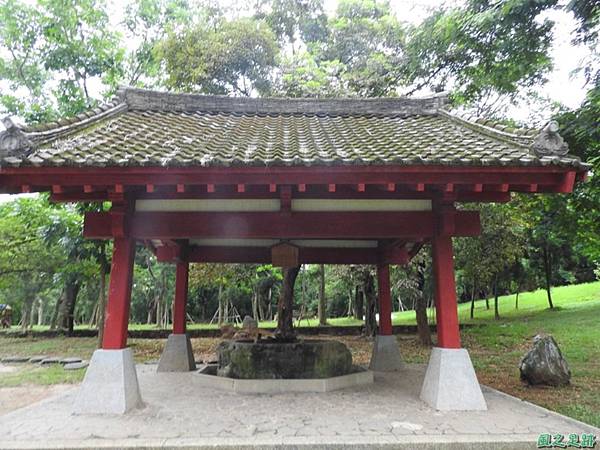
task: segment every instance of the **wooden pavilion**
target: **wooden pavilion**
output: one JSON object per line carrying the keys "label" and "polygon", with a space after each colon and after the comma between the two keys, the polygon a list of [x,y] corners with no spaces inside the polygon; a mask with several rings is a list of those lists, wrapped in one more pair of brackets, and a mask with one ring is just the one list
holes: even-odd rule
{"label": "wooden pavilion", "polygon": [[[389,264],[405,264],[426,243],[432,243],[438,340],[430,361],[421,397],[437,409],[483,409],[485,404],[468,355],[460,343],[453,264],[452,236],[476,236],[480,230],[479,213],[455,207],[464,202],[509,202],[512,192],[539,193],[569,193],[576,182],[583,180],[588,167],[570,155],[553,122],[541,130],[512,129],[484,121],[466,121],[445,110],[446,97],[366,99],[256,99],[178,94],[122,88],[113,102],[59,122],[23,128],[4,118],[5,131],[0,134],[0,190],[9,193],[48,191],[55,202],[110,201],[111,212],[85,214],[84,235],[89,238],[115,240],[102,350],[95,353],[81,391],[85,411],[124,412],[141,401],[131,352],[126,349],[135,246],[140,241],[152,249],[160,261],[177,264],[173,335],[185,338],[188,267],[190,262],[368,264],[377,265],[380,316],[379,333],[373,368],[394,369],[397,347],[392,335]],[[169,357],[172,370],[189,370],[194,364],[185,344],[175,344]]]}

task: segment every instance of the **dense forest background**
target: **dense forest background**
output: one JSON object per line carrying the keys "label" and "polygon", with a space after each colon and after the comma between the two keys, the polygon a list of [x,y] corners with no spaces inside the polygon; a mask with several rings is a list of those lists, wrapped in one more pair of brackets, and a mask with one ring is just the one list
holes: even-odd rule
{"label": "dense forest background", "polygon": [[[102,0],[0,0],[0,112],[30,123],[48,122],[81,112],[109,99],[120,85],[237,96],[336,97],[370,97],[412,95],[449,91],[453,107],[468,115],[483,116],[513,126],[540,126],[553,115],[572,152],[593,166],[588,182],[578,185],[573,195],[516,196],[508,205],[469,205],[482,210],[483,233],[480,237],[455,239],[457,285],[461,302],[498,295],[543,287],[552,308],[551,286],[595,280],[600,266],[600,183],[595,175],[600,165],[600,56],[599,51],[600,5],[597,1],[515,0],[467,0],[454,7],[440,7],[418,24],[397,18],[388,2],[379,0],[339,0],[335,14],[326,14],[323,0],[247,0],[225,8],[217,2],[184,0],[132,0],[108,4]],[[15,322],[25,328],[37,323],[65,329],[77,324],[97,325],[105,302],[112,247],[109,242],[82,240],[82,213],[109,205],[55,205],[42,195],[0,203],[0,302],[13,306]],[[242,265],[192,265],[188,314],[195,321],[227,321],[232,309],[265,320],[272,319],[282,277],[280,270],[269,266]],[[321,318],[351,316],[361,319],[374,300],[374,267],[309,265],[302,268],[296,284],[296,308],[310,318],[322,310]],[[543,15],[560,8],[576,19],[572,42],[590,49],[580,68],[587,81],[587,99],[575,110],[541,99],[537,91],[557,63],[550,56],[555,24]],[[170,321],[174,284],[174,266],[157,263],[151,252],[140,246],[136,256],[131,321],[166,326]],[[422,309],[432,303],[428,246],[407,266],[392,269],[394,309]],[[536,110],[529,123],[517,123],[508,116],[509,106],[526,102]]]}

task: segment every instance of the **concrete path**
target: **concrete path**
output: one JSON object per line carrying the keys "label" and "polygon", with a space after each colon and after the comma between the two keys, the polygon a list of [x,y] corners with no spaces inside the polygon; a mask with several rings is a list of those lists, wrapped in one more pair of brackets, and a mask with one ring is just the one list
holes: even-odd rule
{"label": "concrete path", "polygon": [[156,365],[140,365],[137,370],[145,407],[123,416],[75,416],[71,414],[76,389],[19,410],[0,416],[1,448],[215,448],[308,448],[333,449],[392,448],[431,449],[435,448],[502,449],[535,448],[539,433],[593,433],[600,437],[600,430],[487,388],[483,391],[490,410],[478,412],[438,412],[427,407],[418,397],[424,373],[425,366],[407,365],[401,372],[378,375],[374,385],[348,389],[321,394],[304,393],[267,395],[246,395],[210,390],[201,386],[195,373],[156,373]]}

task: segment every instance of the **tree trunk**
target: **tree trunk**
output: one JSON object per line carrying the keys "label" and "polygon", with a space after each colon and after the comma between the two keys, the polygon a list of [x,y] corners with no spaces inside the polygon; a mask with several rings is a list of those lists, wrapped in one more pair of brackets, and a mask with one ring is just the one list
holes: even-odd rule
{"label": "tree trunk", "polygon": [[416,299],[415,306],[415,310],[417,325],[417,329],[420,341],[425,346],[432,346],[431,331],[428,323],[427,310],[427,301],[424,293],[425,287],[425,277],[423,272],[418,271],[418,290],[420,293]]}
{"label": "tree trunk", "polygon": [[550,309],[553,309],[553,303],[551,293],[551,274],[552,270],[551,265],[550,256],[547,245],[544,245],[543,250],[543,255],[546,286],[547,296]]}
{"label": "tree trunk", "polygon": [[495,320],[499,320],[500,319],[498,302],[498,278],[496,274],[494,277],[493,291],[494,293],[494,314]]}
{"label": "tree trunk", "polygon": [[471,295],[470,317],[472,320],[474,317],[475,302],[476,292],[476,281],[473,282],[473,283]]}
{"label": "tree trunk", "polygon": [[485,291],[485,296],[486,310],[489,310],[490,309],[488,293],[486,292]]}
{"label": "tree trunk", "polygon": [[426,298],[421,294],[417,299],[415,307],[416,318],[417,324],[417,328],[420,341],[424,346],[432,346],[431,331],[428,322],[426,303]]}
{"label": "tree trunk", "polygon": [[360,286],[357,285],[355,288],[354,305],[354,315],[355,319],[359,320],[363,320],[365,314],[364,309],[364,293]]}
{"label": "tree trunk", "polygon": [[327,317],[325,291],[325,269],[324,264],[320,264],[320,282],[318,310],[319,325],[323,326],[327,325]]}
{"label": "tree trunk", "polygon": [[374,284],[374,277],[370,272],[366,275],[363,287],[363,291],[366,305],[365,318],[365,335],[374,337],[377,331],[376,312],[376,298]]}
{"label": "tree trunk", "polygon": [[275,334],[279,340],[288,341],[292,341],[296,339],[296,337],[293,326],[293,315],[294,285],[301,266],[297,266],[290,268],[285,268],[284,272],[282,289],[278,301],[277,317],[278,323]]}
{"label": "tree trunk", "polygon": [[223,325],[223,316],[224,310],[222,302],[222,285],[219,285],[218,296],[218,323],[219,327]]}
{"label": "tree trunk", "polygon": [[43,325],[44,305],[44,301],[40,298],[38,303],[37,314],[38,314],[37,321],[37,325],[39,326]]}
{"label": "tree trunk", "polygon": [[81,286],[81,282],[77,282],[72,285],[72,288],[68,295],[69,303],[67,322],[68,336],[72,336],[74,329],[74,314],[75,310],[76,302]]}
{"label": "tree trunk", "polygon": [[63,298],[64,296],[64,288],[56,301],[55,307],[52,316],[50,324],[50,329],[52,330],[56,329],[59,311],[61,305],[64,300]]}
{"label": "tree trunk", "polygon": [[519,305],[519,298],[520,290],[520,286],[518,283],[517,288],[517,290],[515,300],[515,309],[517,309],[518,311]]}

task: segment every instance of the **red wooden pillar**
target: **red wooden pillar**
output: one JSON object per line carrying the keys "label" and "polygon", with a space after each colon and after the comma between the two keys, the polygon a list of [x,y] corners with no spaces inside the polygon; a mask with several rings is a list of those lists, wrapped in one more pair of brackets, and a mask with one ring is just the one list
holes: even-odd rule
{"label": "red wooden pillar", "polygon": [[173,316],[173,334],[186,334],[186,309],[188,290],[189,262],[182,261],[177,263],[176,270],[176,277],[175,296]]}
{"label": "red wooden pillar", "polygon": [[379,314],[379,335],[392,335],[392,319],[391,321],[392,306],[390,288],[389,264],[380,264],[377,266],[378,286]]}
{"label": "red wooden pillar", "polygon": [[461,348],[458,318],[456,292],[454,273],[452,239],[450,236],[445,236],[437,235],[432,240],[432,250],[433,268],[435,287],[435,297],[437,321],[437,327],[438,347],[447,348]]}
{"label": "red wooden pillar", "polygon": [[129,317],[135,248],[135,240],[127,238],[115,238],[114,244],[108,299],[106,308],[102,347],[104,349],[121,349],[126,348]]}

